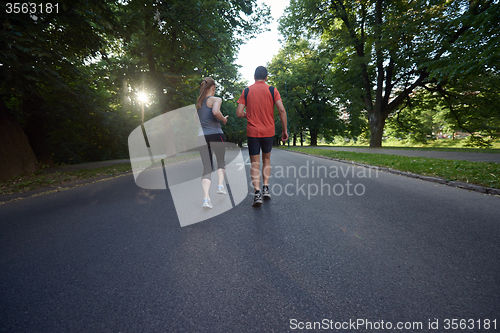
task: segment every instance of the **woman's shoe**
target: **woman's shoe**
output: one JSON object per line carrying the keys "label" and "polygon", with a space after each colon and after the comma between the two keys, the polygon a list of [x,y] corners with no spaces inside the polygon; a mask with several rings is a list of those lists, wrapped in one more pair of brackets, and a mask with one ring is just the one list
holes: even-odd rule
{"label": "woman's shoe", "polygon": [[209,198],[205,198],[203,201],[202,208],[213,208],[213,207]]}
{"label": "woman's shoe", "polygon": [[223,194],[223,195],[227,194],[226,190],[225,190],[223,185],[218,185],[217,195],[218,194]]}

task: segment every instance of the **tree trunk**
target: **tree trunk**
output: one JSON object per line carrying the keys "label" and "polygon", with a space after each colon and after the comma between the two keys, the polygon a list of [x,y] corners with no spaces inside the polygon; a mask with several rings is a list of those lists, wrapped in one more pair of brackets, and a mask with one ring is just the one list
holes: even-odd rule
{"label": "tree trunk", "polygon": [[317,143],[318,131],[312,131],[311,129],[310,133],[311,141],[310,145],[313,146],[317,146]]}
{"label": "tree trunk", "polygon": [[9,112],[3,101],[0,101],[0,181],[5,181],[15,176],[32,173],[38,170],[39,168],[38,162],[31,146],[21,126],[15,117],[9,113]]}
{"label": "tree trunk", "polygon": [[384,129],[386,118],[382,114],[374,112],[374,113],[370,114],[369,117],[369,123],[371,135],[370,138],[370,148],[378,148],[382,147],[382,140]]}
{"label": "tree trunk", "polygon": [[293,135],[293,145],[295,148],[297,141],[297,135],[295,132]]}
{"label": "tree trunk", "polygon": [[304,132],[300,131],[300,143],[302,147],[303,145],[303,133]]}
{"label": "tree trunk", "polygon": [[26,131],[26,135],[38,161],[42,165],[47,165],[50,167],[54,166],[51,152],[49,148],[45,127],[44,125],[46,120],[41,109],[43,101],[40,97],[33,97],[23,102],[23,110],[26,115],[27,113]]}

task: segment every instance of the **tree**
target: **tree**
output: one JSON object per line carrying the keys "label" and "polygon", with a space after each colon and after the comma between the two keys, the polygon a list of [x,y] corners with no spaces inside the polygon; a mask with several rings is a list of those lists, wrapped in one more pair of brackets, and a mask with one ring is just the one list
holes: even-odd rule
{"label": "tree", "polygon": [[35,172],[38,168],[36,157],[22,128],[17,120],[9,111],[3,100],[0,100],[0,162],[0,181],[6,180],[15,175],[22,173],[30,173]]}
{"label": "tree", "polygon": [[328,82],[329,57],[324,55],[325,51],[321,45],[317,47],[305,40],[300,40],[296,43],[287,45],[268,65],[270,74],[269,82],[277,87],[282,94],[282,98],[286,98],[286,102],[290,119],[290,133],[295,137],[303,130],[308,129],[312,146],[317,145],[319,135],[331,140],[338,130],[337,119],[338,119],[337,108],[333,107],[331,92]]}
{"label": "tree", "polygon": [[468,144],[478,146],[488,146],[488,137],[497,136],[500,131],[500,112],[497,106],[500,102],[500,75],[492,73],[484,73],[479,75],[471,74],[464,75],[460,80],[447,79],[446,83],[427,83],[425,87],[408,96],[404,104],[388,117],[389,134],[399,137],[406,137],[417,142],[425,142],[428,137],[433,137],[432,133],[442,132],[452,134],[459,130],[470,133]]}
{"label": "tree", "polygon": [[237,81],[237,71],[234,61],[238,44],[256,32],[269,20],[269,7],[256,7],[255,0],[165,1],[100,1],[96,2],[63,0],[58,2],[58,11],[35,14],[9,14],[2,2],[0,17],[4,28],[0,32],[0,119],[10,130],[3,132],[0,143],[0,171],[9,170],[1,173],[0,179],[4,180],[14,175],[35,170],[42,165],[52,165],[54,161],[70,163],[119,157],[125,150],[127,130],[139,123],[136,110],[140,104],[135,93],[145,90],[149,93],[150,103],[146,107],[148,117],[194,102],[201,77],[210,75],[229,87]]}
{"label": "tree", "polygon": [[[479,29],[484,32],[480,41],[489,45],[489,49],[498,54],[495,50],[497,35],[488,39],[486,32],[496,29],[491,18],[498,14],[489,13],[487,21],[483,16],[486,12],[498,10],[498,5],[493,1],[440,1],[424,0],[407,2],[401,1],[367,0],[355,1],[333,0],[328,2],[316,0],[292,0],[281,23],[281,31],[289,39],[296,39],[303,35],[314,36],[328,42],[334,51],[332,61],[335,66],[338,80],[347,80],[353,87],[347,100],[352,105],[356,99],[361,100],[369,122],[370,132],[370,147],[381,147],[386,118],[393,112],[417,89],[436,80],[440,83],[444,75],[435,75],[442,66],[442,61],[463,43],[470,53],[476,53],[471,47],[467,34],[473,31],[473,27],[481,22],[488,26]],[[473,62],[473,55],[467,55],[465,62]],[[480,62],[485,64],[488,60]]]}

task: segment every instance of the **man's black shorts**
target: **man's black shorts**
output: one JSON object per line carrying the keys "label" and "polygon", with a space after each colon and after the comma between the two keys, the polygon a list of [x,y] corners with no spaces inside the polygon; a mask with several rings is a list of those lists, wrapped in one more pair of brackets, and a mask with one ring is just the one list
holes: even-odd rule
{"label": "man's black shorts", "polygon": [[271,151],[274,137],[266,137],[262,138],[252,137],[247,137],[248,145],[249,155],[260,155],[260,150],[261,148],[263,153],[268,153]]}

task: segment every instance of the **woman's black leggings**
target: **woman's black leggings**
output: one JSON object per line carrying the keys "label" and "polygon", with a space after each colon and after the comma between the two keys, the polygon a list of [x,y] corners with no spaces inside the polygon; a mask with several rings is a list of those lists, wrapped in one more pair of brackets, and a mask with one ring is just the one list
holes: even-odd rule
{"label": "woman's black leggings", "polygon": [[202,179],[207,179],[211,180],[211,173],[213,170],[213,162],[212,151],[216,156],[218,169],[225,169],[225,162],[224,158],[225,154],[225,137],[222,133],[220,134],[214,134],[202,136],[198,136],[199,144],[199,150],[201,157],[203,165],[203,170]]}

